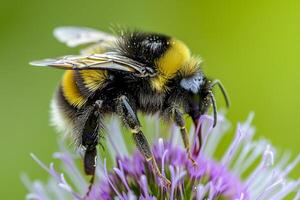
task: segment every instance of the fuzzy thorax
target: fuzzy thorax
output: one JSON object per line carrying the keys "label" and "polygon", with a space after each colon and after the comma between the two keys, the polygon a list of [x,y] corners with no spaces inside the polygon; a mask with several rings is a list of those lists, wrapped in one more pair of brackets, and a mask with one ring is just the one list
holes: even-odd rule
{"label": "fuzzy thorax", "polygon": [[182,42],[178,40],[172,38],[169,42],[169,47],[165,53],[157,60],[155,64],[157,68],[158,74],[157,76],[153,78],[151,84],[152,84],[152,88],[158,91],[162,91],[166,89],[166,85],[168,81],[169,80],[173,78],[176,74],[190,59],[191,58],[190,51],[186,45]]}

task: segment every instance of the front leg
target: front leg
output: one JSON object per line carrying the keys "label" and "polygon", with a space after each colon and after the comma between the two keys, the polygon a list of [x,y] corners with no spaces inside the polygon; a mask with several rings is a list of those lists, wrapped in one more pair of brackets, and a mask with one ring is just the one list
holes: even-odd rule
{"label": "front leg", "polygon": [[169,188],[170,184],[170,181],[162,175],[159,169],[155,159],[153,155],[149,146],[149,144],[141,129],[140,123],[137,117],[136,112],[131,106],[127,97],[123,95],[117,99],[117,112],[121,117],[126,126],[129,128],[133,135],[133,140],[134,138],[135,143],[139,150],[143,155],[148,162],[151,161],[155,172],[163,181]]}
{"label": "front leg", "polygon": [[186,150],[188,154],[188,158],[192,161],[193,165],[197,165],[196,161],[193,159],[190,150],[190,146],[188,134],[185,125],[185,121],[183,117],[183,113],[179,110],[178,106],[174,105],[170,107],[172,108],[171,109],[172,117],[177,126],[180,128],[181,136]]}

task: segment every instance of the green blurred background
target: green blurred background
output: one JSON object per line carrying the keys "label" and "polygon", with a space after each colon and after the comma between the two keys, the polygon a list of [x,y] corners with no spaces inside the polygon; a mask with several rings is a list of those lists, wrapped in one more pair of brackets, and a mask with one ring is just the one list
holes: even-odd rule
{"label": "green blurred background", "polygon": [[[209,76],[219,78],[225,85],[230,95],[233,105],[227,114],[233,123],[245,119],[250,111],[255,111],[256,115],[254,122],[258,133],[257,137],[264,136],[271,140],[274,145],[281,149],[290,149],[294,156],[299,153],[300,132],[298,127],[300,106],[300,5],[299,1],[288,1],[260,0],[246,2],[237,0],[221,1],[166,1],[162,0],[150,1],[99,1],[93,0],[85,1],[60,1],[56,0],[48,1],[33,0],[23,1],[1,1],[0,14],[0,90],[1,100],[0,109],[1,113],[0,117],[1,127],[0,150],[1,154],[0,177],[1,199],[24,199],[26,191],[20,180],[20,174],[25,171],[30,177],[46,179],[46,175],[29,156],[29,152],[33,152],[46,162],[50,162],[52,153],[57,150],[57,135],[48,123],[49,103],[53,92],[62,74],[61,70],[32,68],[27,64],[31,60],[68,54],[75,54],[77,50],[68,48],[54,39],[51,32],[55,27],[65,25],[73,25],[93,27],[108,31],[112,25],[160,32],[175,36],[186,42],[195,54],[202,56],[205,62],[204,69]],[[224,105],[221,95],[217,93],[219,106]],[[299,167],[298,172],[294,172],[294,176],[299,176]]]}

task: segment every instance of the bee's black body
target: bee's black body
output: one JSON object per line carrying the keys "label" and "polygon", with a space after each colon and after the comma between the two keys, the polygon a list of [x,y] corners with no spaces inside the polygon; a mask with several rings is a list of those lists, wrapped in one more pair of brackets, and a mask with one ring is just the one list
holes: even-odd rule
{"label": "bee's black body", "polygon": [[[62,59],[52,61],[46,60],[33,64],[41,66],[51,66],[72,70],[67,70],[64,76],[52,103],[54,124],[72,133],[77,143],[86,148],[85,159],[85,169],[87,174],[94,174],[94,158],[96,154],[96,146],[99,142],[99,133],[104,129],[103,119],[106,115],[115,114],[119,115],[127,127],[132,131],[134,139],[139,149],[147,160],[152,160],[156,165],[146,139],[143,135],[136,113],[141,112],[149,114],[159,113],[165,120],[172,120],[180,127],[184,143],[189,152],[189,146],[183,116],[186,112],[196,124],[199,116],[205,113],[210,105],[214,100],[211,90],[213,85],[205,76],[199,66],[199,61],[190,55],[189,49],[180,41],[165,35],[159,34],[136,32],[124,34],[106,46],[100,41],[101,52],[97,51],[96,57],[83,56],[78,58]],[[102,63],[111,62],[111,69],[103,68]],[[105,60],[108,55],[116,61]],[[140,72],[141,67],[144,71]]]}
{"label": "bee's black body", "polygon": [[[166,84],[167,90],[163,92],[158,92],[153,89],[150,84],[151,77],[138,78],[134,75],[118,71],[108,71],[108,77],[103,88],[92,93],[89,90],[84,83],[79,71],[74,71],[76,84],[82,95],[88,99],[84,106],[79,108],[70,104],[66,99],[62,90],[62,86],[60,86],[57,96],[60,107],[64,109],[71,119],[74,119],[76,124],[77,116],[83,114],[88,106],[93,106],[96,100],[100,99],[103,101],[102,108],[102,115],[109,114],[116,112],[117,106],[115,100],[122,95],[125,95],[129,100],[133,108],[138,111],[149,114],[153,114],[159,112],[166,118],[171,117],[168,114],[170,106],[176,102],[182,105],[188,105],[188,100],[189,92],[179,87],[180,81],[180,77],[175,77]],[[113,50],[125,56],[145,64],[150,67],[155,71],[156,69],[155,63],[166,51],[169,47],[170,37],[159,34],[149,34],[137,32],[124,35],[117,43],[117,45]],[[195,117],[199,116],[201,114],[196,112]]]}
{"label": "bee's black body", "polygon": [[145,64],[154,68],[155,68],[155,61],[161,57],[167,50],[170,46],[170,42],[171,38],[168,36],[160,34],[151,33],[135,32],[131,32],[133,33],[129,33],[123,34],[122,38],[117,42],[116,50],[121,54],[132,59]]}

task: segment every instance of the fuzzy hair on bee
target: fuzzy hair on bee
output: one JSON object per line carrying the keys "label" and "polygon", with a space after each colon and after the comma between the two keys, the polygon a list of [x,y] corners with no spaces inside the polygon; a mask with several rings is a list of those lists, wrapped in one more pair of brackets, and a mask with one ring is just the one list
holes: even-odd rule
{"label": "fuzzy hair on bee", "polygon": [[217,108],[212,89],[215,85],[219,86],[229,107],[229,101],[224,88],[219,80],[211,80],[207,78],[201,67],[201,60],[191,55],[189,48],[181,40],[162,34],[133,31],[126,32],[120,35],[113,35],[89,28],[79,27],[60,27],[54,30],[55,38],[71,47],[87,44],[92,44],[81,51],[81,55],[73,55],[30,62],[35,66],[60,68],[66,70],[52,101],[52,122],[61,131],[72,135],[79,147],[83,147],[85,151],[84,159],[84,167],[86,174],[94,176],[95,168],[96,147],[104,133],[105,127],[103,120],[105,116],[114,114],[120,116],[125,126],[131,131],[137,147],[144,156],[146,160],[151,161],[157,173],[168,186],[169,181],[161,174],[154,159],[147,140],[142,131],[141,125],[137,116],[137,112],[148,114],[158,113],[163,119],[173,121],[180,128],[182,138],[190,159],[195,163],[190,152],[188,136],[183,115],[189,115],[197,127],[199,117],[207,112],[211,104],[214,116],[214,127],[217,121]]}

